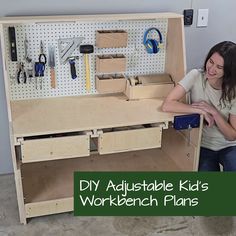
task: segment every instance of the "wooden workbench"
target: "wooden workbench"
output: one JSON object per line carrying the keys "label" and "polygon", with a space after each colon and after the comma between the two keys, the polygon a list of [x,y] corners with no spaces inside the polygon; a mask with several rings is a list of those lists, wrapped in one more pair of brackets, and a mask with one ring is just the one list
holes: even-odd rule
{"label": "wooden workbench", "polygon": [[[183,16],[175,13],[138,13],[131,14],[90,15],[72,16],[48,16],[8,17],[0,19],[0,26],[3,70],[7,102],[7,108],[9,121],[12,159],[16,186],[16,190],[20,219],[22,223],[26,224],[28,218],[64,212],[73,211],[73,173],[78,170],[95,171],[197,171],[198,165],[199,147],[202,127],[190,130],[176,131],[173,127],[174,114],[165,113],[160,110],[164,94],[167,94],[166,88],[161,85],[158,91],[151,94],[159,98],[144,99],[129,101],[123,94],[101,95],[95,95],[99,91],[95,85],[95,64],[91,62],[91,77],[92,91],[84,91],[85,71],[81,70],[83,64],[77,66],[80,70],[80,79],[71,81],[69,67],[59,63],[59,58],[56,54],[56,67],[58,87],[55,89],[50,86],[50,73],[46,71],[41,91],[36,85],[38,80],[33,77],[31,82],[19,84],[14,80],[18,63],[25,60],[24,40],[26,36],[30,42],[30,55],[34,61],[38,60],[38,45],[42,39],[45,45],[57,47],[58,38],[78,37],[82,35],[87,39],[82,43],[94,43],[95,49],[93,57],[108,53],[97,48],[95,36],[97,31],[110,26],[113,30],[121,29],[127,31],[128,35],[127,46],[124,50],[120,48],[105,49],[111,54],[123,53],[127,58],[127,67],[123,74],[133,73],[164,73],[170,75],[172,83],[171,88],[185,75],[186,67]],[[163,47],[158,54],[152,55],[147,54],[143,45],[143,33],[150,27],[161,27],[163,34]],[[11,60],[8,32],[9,26],[16,28],[18,62]],[[138,63],[130,63],[137,52],[137,58],[146,60],[138,60]],[[113,79],[111,85],[115,89],[117,80]],[[144,91],[138,91],[141,96]],[[138,23],[143,24],[140,28]],[[115,92],[110,89],[109,93]]]}

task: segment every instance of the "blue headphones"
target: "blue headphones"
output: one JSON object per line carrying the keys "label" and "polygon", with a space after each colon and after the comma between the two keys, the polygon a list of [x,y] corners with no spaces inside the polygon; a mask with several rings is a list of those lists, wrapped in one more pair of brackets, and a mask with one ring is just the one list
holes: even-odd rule
{"label": "blue headphones", "polygon": [[[160,49],[160,45],[163,43],[162,39],[162,35],[160,31],[156,28],[152,27],[154,28],[149,28],[149,29],[145,31],[144,36],[143,43],[146,49],[147,53],[153,54],[154,52],[154,54],[158,53],[159,49]],[[159,37],[159,41],[155,39],[153,39],[147,38],[150,31],[151,31],[154,30],[158,33]]]}

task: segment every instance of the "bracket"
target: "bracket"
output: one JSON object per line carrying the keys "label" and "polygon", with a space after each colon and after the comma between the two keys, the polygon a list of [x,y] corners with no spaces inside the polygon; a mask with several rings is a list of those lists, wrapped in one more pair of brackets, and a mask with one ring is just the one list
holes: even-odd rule
{"label": "bracket", "polygon": [[14,144],[19,145],[23,145],[24,139],[23,137],[16,137],[16,143]]}
{"label": "bracket", "polygon": [[93,129],[93,133],[92,133],[91,137],[98,137],[104,132],[101,130]]}

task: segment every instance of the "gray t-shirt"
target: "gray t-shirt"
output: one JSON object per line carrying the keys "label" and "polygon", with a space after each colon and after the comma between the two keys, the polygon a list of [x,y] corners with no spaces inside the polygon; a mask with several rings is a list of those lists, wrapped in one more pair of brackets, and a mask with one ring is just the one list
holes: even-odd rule
{"label": "gray t-shirt", "polygon": [[[192,69],[179,83],[185,90],[187,93],[190,92],[191,103],[198,102],[203,100],[217,108],[227,122],[230,114],[236,115],[236,99],[233,99],[230,104],[226,102],[226,106],[223,105],[223,108],[220,104],[220,100],[222,92],[221,90],[217,90],[212,87],[205,78],[203,70]],[[216,151],[227,147],[236,145],[236,141],[230,141],[226,140],[224,136],[220,131],[216,125],[212,127],[203,126],[203,132],[202,137],[201,146]]]}

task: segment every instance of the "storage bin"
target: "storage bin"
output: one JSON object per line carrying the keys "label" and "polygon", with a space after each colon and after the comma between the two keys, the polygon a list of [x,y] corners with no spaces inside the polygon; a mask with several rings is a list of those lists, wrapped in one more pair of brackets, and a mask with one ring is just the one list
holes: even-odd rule
{"label": "storage bin", "polygon": [[96,32],[96,46],[99,48],[114,48],[123,47],[127,47],[127,41],[128,35],[126,31],[122,30],[99,30],[97,31]]}
{"label": "storage bin", "polygon": [[120,93],[125,91],[126,83],[126,78],[122,75],[119,74],[115,75],[108,75],[96,76],[96,90],[100,93],[102,94],[107,93]]}
{"label": "storage bin", "polygon": [[126,70],[126,57],[122,54],[116,54],[114,55],[98,55],[96,58],[96,72],[99,73],[110,73],[121,72],[125,72]]}

